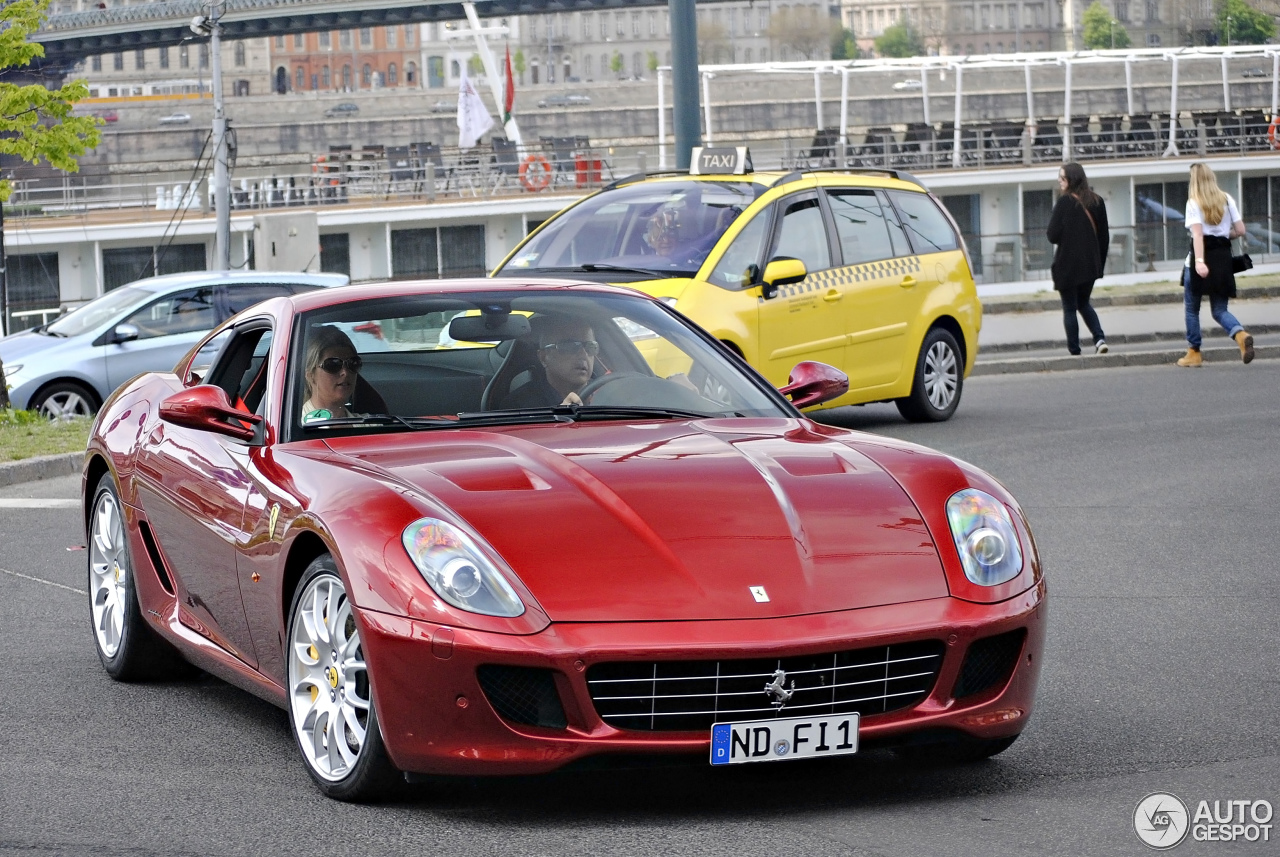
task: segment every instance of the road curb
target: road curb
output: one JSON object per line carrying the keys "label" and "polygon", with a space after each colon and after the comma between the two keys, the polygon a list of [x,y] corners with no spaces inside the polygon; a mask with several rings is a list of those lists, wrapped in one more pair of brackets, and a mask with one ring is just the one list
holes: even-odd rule
{"label": "road curb", "polygon": [[[1054,339],[1029,342],[1005,343],[981,346],[980,352],[985,354],[1048,350],[1065,348],[1065,336]],[[1186,334],[1184,330],[1150,333],[1108,336],[1106,341],[1112,346],[1119,344],[1142,344],[1173,341],[1185,342]],[[1280,333],[1280,324],[1264,324],[1262,325],[1249,325],[1248,330],[1253,335]],[[1223,330],[1215,327],[1204,332],[1204,338],[1219,340],[1225,345],[1228,338]],[[1085,347],[1090,347],[1086,341]]]}
{"label": "road curb", "polygon": [[0,487],[75,474],[80,472],[84,459],[84,453],[80,452],[40,456],[10,462],[0,463]]}
{"label": "road curb", "polygon": [[[1096,308],[1111,307],[1127,307],[1158,304],[1181,303],[1183,299],[1183,290],[1175,284],[1171,284],[1171,290],[1166,292],[1105,295],[1094,295],[1091,299],[1091,305]],[[1029,297],[1019,300],[1001,300],[993,297],[990,303],[983,302],[983,311],[986,315],[1025,312],[1061,311],[1061,301],[1055,292],[1045,297]],[[1280,297],[1280,285],[1267,286],[1238,286],[1236,299],[1241,300],[1253,298],[1271,298]]]}
{"label": "road curb", "polygon": [[[1040,372],[1047,372],[1162,365],[1174,366],[1177,359],[1186,353],[1185,348],[1168,351],[1145,351],[1126,353],[1112,353],[1105,355],[1075,356],[1068,355],[1059,357],[998,360],[976,363],[969,377]],[[1202,353],[1206,363],[1240,362],[1240,353],[1237,347],[1203,348]],[[1255,360],[1280,358],[1280,345],[1270,345],[1255,348]]]}

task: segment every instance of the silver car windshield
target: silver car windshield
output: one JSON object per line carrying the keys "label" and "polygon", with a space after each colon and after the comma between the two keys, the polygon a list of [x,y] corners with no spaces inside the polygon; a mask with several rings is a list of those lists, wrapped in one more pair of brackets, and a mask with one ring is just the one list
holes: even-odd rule
{"label": "silver car windshield", "polygon": [[91,301],[50,323],[46,329],[51,334],[68,337],[76,336],[99,327],[112,319],[141,305],[156,296],[154,291],[127,286],[119,288]]}
{"label": "silver car windshield", "polygon": [[602,279],[614,282],[694,275],[729,226],[765,188],[750,182],[720,182],[687,180],[640,183],[600,193],[558,216],[520,249],[498,276],[527,276],[532,272],[606,274]]}

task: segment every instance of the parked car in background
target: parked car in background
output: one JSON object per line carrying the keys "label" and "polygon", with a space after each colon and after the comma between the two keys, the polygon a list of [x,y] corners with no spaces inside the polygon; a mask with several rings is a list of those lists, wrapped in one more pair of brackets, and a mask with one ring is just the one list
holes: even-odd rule
{"label": "parked car in background", "polygon": [[896,91],[917,91],[922,89],[922,81],[918,79],[907,79],[896,82],[892,85],[892,89]]}
{"label": "parked car in background", "polygon": [[1242,76],[1246,78],[1263,78],[1271,76],[1271,72],[1268,70],[1261,67],[1252,67],[1242,71]]}
{"label": "parked car in background", "polygon": [[184,112],[175,112],[160,118],[159,123],[164,125],[185,124],[191,121],[191,114]]}
{"label": "parked car in background", "polygon": [[443,99],[435,101],[430,107],[430,112],[435,113],[448,113],[455,112],[457,108],[457,100],[451,100]]}
{"label": "parked car in background", "polygon": [[560,93],[551,95],[541,100],[537,103],[539,108],[589,105],[592,102],[590,96],[582,93]]}
{"label": "parked car in background", "polygon": [[266,299],[324,287],[346,285],[346,275],[261,272],[188,272],[147,278],[119,287],[40,327],[0,339],[0,355],[14,408],[38,410],[52,419],[93,414],[118,386],[141,372],[169,370],[215,326],[236,313]]}
{"label": "parked car in background", "polygon": [[119,117],[117,111],[113,109],[108,109],[106,110],[99,110],[92,113],[94,117],[102,119],[104,122],[109,124],[117,122]]}
{"label": "parked car in background", "polygon": [[351,116],[359,113],[360,109],[358,105],[352,102],[343,102],[332,106],[325,110],[324,115],[329,118]]}

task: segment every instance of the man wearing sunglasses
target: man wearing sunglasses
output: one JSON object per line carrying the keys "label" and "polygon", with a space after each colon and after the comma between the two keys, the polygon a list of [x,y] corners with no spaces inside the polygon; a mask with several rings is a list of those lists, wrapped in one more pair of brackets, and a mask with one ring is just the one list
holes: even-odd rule
{"label": "man wearing sunglasses", "polygon": [[302,408],[302,423],[366,415],[353,413],[347,408],[355,392],[358,374],[363,363],[353,344],[344,332],[335,327],[325,325],[312,329],[308,340],[304,362],[307,399]]}
{"label": "man wearing sunglasses", "polygon": [[499,406],[503,409],[517,409],[547,407],[563,404],[584,404],[577,393],[592,379],[599,347],[591,327],[582,321],[566,317],[535,316],[531,321],[540,343],[537,353],[541,371],[536,367],[531,370],[531,380],[505,397]]}

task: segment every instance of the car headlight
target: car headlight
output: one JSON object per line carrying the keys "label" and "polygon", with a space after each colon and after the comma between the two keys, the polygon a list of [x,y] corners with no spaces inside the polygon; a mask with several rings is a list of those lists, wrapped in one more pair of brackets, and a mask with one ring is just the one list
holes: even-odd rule
{"label": "car headlight", "polygon": [[411,559],[432,589],[449,604],[465,611],[492,616],[513,617],[522,615],[525,609],[523,603],[502,574],[478,547],[473,539],[453,525],[438,519],[423,518],[408,526],[403,533],[402,542]]}
{"label": "car headlight", "polygon": [[1011,580],[1022,571],[1023,559],[1018,538],[1007,509],[1000,501],[985,492],[975,489],[966,489],[956,493],[947,501],[946,510],[955,545],[967,578],[975,584],[983,586],[994,586]]}

